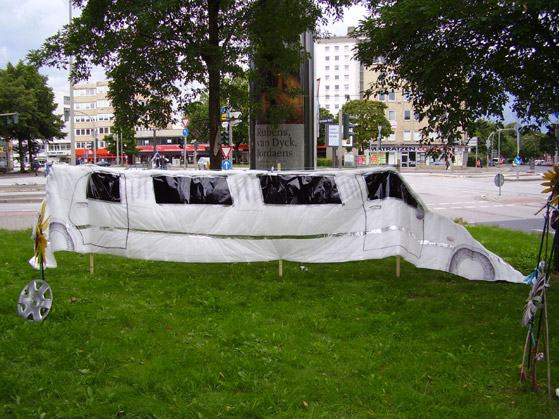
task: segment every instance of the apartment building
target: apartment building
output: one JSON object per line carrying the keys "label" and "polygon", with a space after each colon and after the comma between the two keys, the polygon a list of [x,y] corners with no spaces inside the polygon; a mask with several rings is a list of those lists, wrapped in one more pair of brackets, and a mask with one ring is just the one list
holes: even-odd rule
{"label": "apartment building", "polygon": [[110,157],[104,140],[104,136],[112,134],[112,127],[114,119],[114,114],[111,102],[107,97],[108,87],[108,81],[98,81],[98,82],[76,85],[74,87],[74,136],[76,152],[76,159],[84,162],[94,160],[94,153],[97,152],[97,160],[105,159]]}
{"label": "apartment building", "polygon": [[[374,66],[365,69],[354,57],[354,50],[358,41],[348,36],[338,36],[325,39],[317,40],[315,47],[315,76],[320,79],[318,91],[319,105],[336,115],[346,101],[357,99],[364,99],[366,91],[376,82],[379,75]],[[433,145],[429,146],[420,143],[421,137],[421,129],[427,125],[427,121],[420,121],[405,91],[392,91],[388,92],[375,92],[368,100],[376,100],[387,104],[386,116],[392,126],[393,132],[389,137],[381,139],[381,145],[379,149],[377,138],[371,139],[371,147],[369,156],[371,164],[384,164],[395,165],[399,164],[403,167],[412,167],[444,164],[444,157],[435,158],[431,156],[429,152],[432,147],[442,147],[442,142],[432,135]],[[456,147],[454,150],[455,166],[461,166],[466,157],[466,147]],[[352,31],[350,26],[348,33]]]}
{"label": "apartment building", "polygon": [[315,75],[317,79],[318,102],[320,106],[326,109],[335,115],[339,112],[344,103],[350,100],[362,99],[362,93],[363,89],[360,63],[355,59],[353,50],[356,45],[355,39],[345,36],[338,36],[325,39],[321,39],[317,40],[314,49]]}

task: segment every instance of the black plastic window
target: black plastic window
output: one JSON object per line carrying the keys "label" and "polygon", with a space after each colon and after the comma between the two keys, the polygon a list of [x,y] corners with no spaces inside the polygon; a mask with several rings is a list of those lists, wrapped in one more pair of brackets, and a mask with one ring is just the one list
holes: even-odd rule
{"label": "black plastic window", "polygon": [[373,200],[389,198],[390,197],[400,199],[409,205],[415,208],[420,208],[419,204],[415,197],[411,194],[399,175],[392,172],[377,172],[364,175],[364,179],[366,183],[368,192],[368,199]]}
{"label": "black plastic window", "polygon": [[120,176],[114,174],[97,172],[91,174],[88,180],[87,191],[87,198],[92,199],[111,202],[121,202],[120,195]]}
{"label": "black plastic window", "polygon": [[342,204],[334,176],[289,175],[260,175],[260,182],[263,198],[265,204],[282,205],[300,205],[323,204]]}
{"label": "black plastic window", "polygon": [[232,205],[232,199],[226,177],[219,176],[213,177],[209,176],[193,177],[165,176],[154,176],[153,181],[156,203],[161,204],[195,204],[218,205]]}

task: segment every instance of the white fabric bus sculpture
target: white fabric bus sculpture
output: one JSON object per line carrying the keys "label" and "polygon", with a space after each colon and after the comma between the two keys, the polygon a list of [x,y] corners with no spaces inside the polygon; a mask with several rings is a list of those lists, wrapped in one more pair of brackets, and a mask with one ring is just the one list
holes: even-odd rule
{"label": "white fabric bus sculpture", "polygon": [[102,253],[140,259],[185,262],[247,262],[283,260],[311,263],[342,262],[384,258],[399,255],[418,267],[447,271],[472,280],[523,282],[524,276],[473,238],[465,228],[440,215],[430,212],[397,171],[387,168],[301,172],[230,171],[226,172],[121,170],[91,166],[60,166],[53,167],[47,179],[45,217],[49,216],[47,267],[56,267],[53,252]]}

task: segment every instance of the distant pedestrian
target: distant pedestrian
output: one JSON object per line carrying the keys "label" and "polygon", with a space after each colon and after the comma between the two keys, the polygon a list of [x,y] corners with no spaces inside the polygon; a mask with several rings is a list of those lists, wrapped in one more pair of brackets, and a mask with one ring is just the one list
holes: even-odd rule
{"label": "distant pedestrian", "polygon": [[36,160],[35,159],[32,163],[32,169],[35,173],[35,176],[38,176],[38,173],[40,166],[39,162]]}
{"label": "distant pedestrian", "polygon": [[50,172],[51,167],[52,165],[52,161],[51,163],[50,161],[46,163],[45,166],[44,176],[47,177]]}
{"label": "distant pedestrian", "polygon": [[161,155],[160,159],[161,169],[166,170],[167,170],[167,168],[169,161],[165,156],[166,155]]}

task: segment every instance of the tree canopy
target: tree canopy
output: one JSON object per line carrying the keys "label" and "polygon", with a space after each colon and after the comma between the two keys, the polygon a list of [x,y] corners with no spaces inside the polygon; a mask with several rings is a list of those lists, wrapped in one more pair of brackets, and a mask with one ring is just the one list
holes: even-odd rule
{"label": "tree canopy", "polygon": [[372,1],[367,4],[372,14],[361,23],[355,35],[359,39],[357,57],[366,66],[374,65],[383,73],[373,90],[400,88],[408,93],[420,116],[429,118],[429,125],[424,132],[437,131],[451,142],[459,138],[462,131],[468,131],[476,120],[483,117],[496,117],[502,120],[504,106],[511,100],[513,110],[522,120],[543,123],[549,115],[559,110],[559,0],[535,0],[504,2],[469,0],[435,0],[431,1],[408,0],[404,1]]}
{"label": "tree canopy", "polygon": [[358,147],[362,150],[369,147],[369,142],[377,140],[379,132],[378,126],[381,126],[381,134],[384,139],[393,133],[389,120],[385,117],[386,104],[378,101],[364,100],[352,100],[345,103],[342,107],[342,112],[357,117],[351,122],[355,124],[353,140],[354,147]]}
{"label": "tree canopy", "polygon": [[[0,113],[18,113],[18,123],[8,122],[7,117],[0,118],[0,136],[18,141],[15,149],[19,156],[19,160],[23,161],[27,154],[31,158],[40,151],[39,140],[49,141],[55,138],[61,138],[65,136],[62,130],[64,126],[61,116],[53,114],[56,109],[53,90],[47,85],[47,78],[37,72],[37,68],[32,65],[26,64],[20,61],[17,65],[7,64],[6,69],[0,70]],[[25,170],[22,164],[21,171]]]}
{"label": "tree canopy", "polygon": [[164,127],[172,118],[175,103],[180,113],[186,103],[196,99],[201,91],[208,91],[210,155],[211,168],[220,168],[220,132],[221,82],[226,77],[232,79],[247,72],[249,58],[267,57],[259,62],[260,66],[269,65],[274,68],[288,67],[293,60],[302,60],[299,35],[308,30],[312,30],[329,15],[341,15],[343,6],[351,4],[354,0],[140,0],[132,1],[74,0],[73,5],[81,9],[81,16],[75,18],[55,35],[47,39],[42,48],[30,54],[30,58],[39,65],[66,66],[69,56],[76,57],[72,77],[74,81],[87,80],[92,65],[102,66],[111,80],[108,93],[118,118],[133,126],[140,124],[151,127]]}

